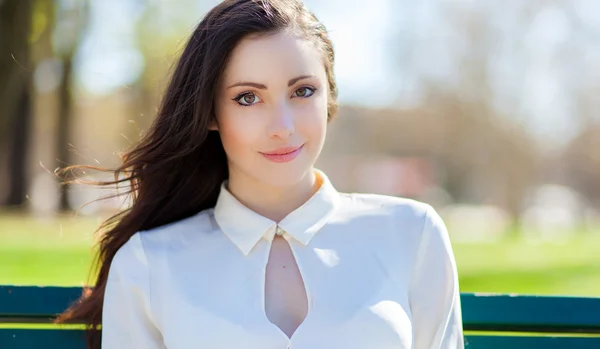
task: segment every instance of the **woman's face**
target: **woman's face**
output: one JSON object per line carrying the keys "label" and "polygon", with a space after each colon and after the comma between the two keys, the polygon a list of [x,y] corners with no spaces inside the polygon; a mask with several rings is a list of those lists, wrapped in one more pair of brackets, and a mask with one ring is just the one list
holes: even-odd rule
{"label": "woman's face", "polygon": [[271,186],[288,186],[298,183],[308,174],[321,151],[325,139],[327,122],[328,84],[321,54],[313,43],[295,37],[289,33],[283,31],[273,35],[253,36],[243,39],[233,51],[220,82],[215,103],[217,123],[212,128],[218,130],[228,158],[230,181],[249,182],[259,181]]}

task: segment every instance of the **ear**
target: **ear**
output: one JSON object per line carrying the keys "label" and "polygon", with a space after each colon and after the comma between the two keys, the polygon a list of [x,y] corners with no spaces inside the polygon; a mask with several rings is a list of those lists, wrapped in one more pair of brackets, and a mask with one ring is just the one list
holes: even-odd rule
{"label": "ear", "polygon": [[215,119],[213,118],[210,123],[208,129],[212,131],[218,131],[218,125]]}

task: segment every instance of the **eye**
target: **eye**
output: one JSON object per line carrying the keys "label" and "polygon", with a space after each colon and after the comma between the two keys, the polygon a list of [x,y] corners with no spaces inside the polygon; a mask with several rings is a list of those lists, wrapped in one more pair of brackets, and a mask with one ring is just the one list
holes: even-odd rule
{"label": "eye", "polygon": [[315,92],[316,90],[315,88],[307,87],[301,87],[294,91],[294,96],[298,97],[305,98],[312,96]]}
{"label": "eye", "polygon": [[232,100],[234,100],[239,104],[243,106],[250,106],[257,103],[261,101],[260,98],[253,93],[251,92],[246,92],[248,93],[243,93],[239,95]]}

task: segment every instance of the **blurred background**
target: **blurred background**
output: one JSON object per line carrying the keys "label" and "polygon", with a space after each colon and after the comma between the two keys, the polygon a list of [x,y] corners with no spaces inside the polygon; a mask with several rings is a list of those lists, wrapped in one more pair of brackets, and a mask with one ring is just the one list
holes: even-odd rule
{"label": "blurred background", "polygon": [[[412,198],[430,203],[443,216],[454,244],[462,292],[488,292],[600,296],[600,43],[600,2],[593,0],[501,0],[477,1],[453,0],[376,0],[348,3],[344,0],[305,0],[330,31],[336,50],[336,70],[341,108],[337,119],[331,123],[327,143],[318,165],[341,191],[372,192]],[[72,163],[111,167],[118,165],[118,154],[137,141],[153,118],[172,65],[197,22],[217,1],[201,0],[0,0],[0,284],[77,285],[88,283],[94,229],[123,204],[112,199],[81,206],[110,193],[105,189],[60,186],[54,170]],[[102,174],[89,172],[88,177],[101,179]]]}

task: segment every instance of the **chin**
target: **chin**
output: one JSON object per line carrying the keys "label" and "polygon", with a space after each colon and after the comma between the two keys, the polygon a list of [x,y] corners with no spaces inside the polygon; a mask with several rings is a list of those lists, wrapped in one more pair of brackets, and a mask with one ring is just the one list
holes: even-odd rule
{"label": "chin", "polygon": [[273,162],[260,156],[252,159],[250,156],[242,157],[243,161],[230,163],[230,176],[232,176],[232,166],[236,175],[242,178],[244,177],[251,182],[257,182],[272,187],[277,187],[282,188],[295,186],[311,173],[314,163],[312,154],[302,154],[292,161],[284,163],[279,163]]}
{"label": "chin", "polygon": [[275,187],[288,187],[293,186],[300,182],[305,176],[309,174],[312,169],[311,165],[302,166],[289,164],[287,167],[286,164],[276,164],[273,166],[267,166],[262,169],[259,179],[269,185]]}

